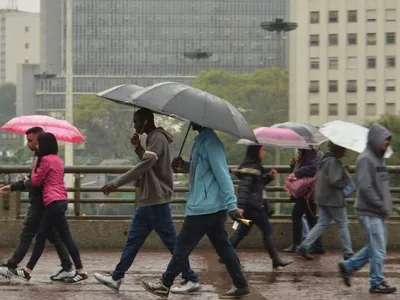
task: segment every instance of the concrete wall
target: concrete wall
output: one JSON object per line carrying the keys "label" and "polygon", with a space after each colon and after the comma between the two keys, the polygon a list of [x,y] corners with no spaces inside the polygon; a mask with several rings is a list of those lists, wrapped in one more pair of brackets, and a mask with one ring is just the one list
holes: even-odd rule
{"label": "concrete wall", "polygon": [[36,114],[37,102],[35,79],[34,75],[39,73],[39,64],[17,64],[17,80],[16,103],[16,110],[17,116],[26,115],[32,115]]}

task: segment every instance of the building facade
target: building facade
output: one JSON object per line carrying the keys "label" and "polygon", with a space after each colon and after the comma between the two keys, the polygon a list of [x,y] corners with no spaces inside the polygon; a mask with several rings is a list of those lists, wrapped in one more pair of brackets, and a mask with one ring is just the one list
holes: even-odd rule
{"label": "building facade", "polygon": [[400,1],[394,0],[291,0],[290,20],[299,24],[296,31],[290,34],[290,52],[289,56],[290,70],[290,121],[307,122],[318,126],[326,122],[338,119],[363,124],[368,120],[377,118],[386,113],[398,114],[400,106],[400,92],[396,87],[397,78],[400,78],[400,65],[396,63],[400,53],[397,35],[400,31]]}

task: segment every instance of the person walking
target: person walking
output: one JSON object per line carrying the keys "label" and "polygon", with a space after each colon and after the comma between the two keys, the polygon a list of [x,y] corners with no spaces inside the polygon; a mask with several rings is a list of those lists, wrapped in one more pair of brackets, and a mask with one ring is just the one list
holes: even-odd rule
{"label": "person walking", "polygon": [[229,241],[225,228],[227,213],[234,221],[243,218],[237,208],[237,203],[232,180],[230,176],[223,145],[215,132],[211,129],[192,123],[192,129],[199,132],[192,149],[190,162],[185,162],[179,157],[174,159],[173,165],[176,170],[189,171],[190,181],[190,186],[184,221],[173,256],[160,280],[154,281],[141,281],[142,286],[151,293],[167,299],[175,279],[181,271],[187,268],[188,258],[201,239],[206,235],[226,266],[234,285],[232,289],[219,297],[223,299],[237,299],[250,294],[247,282],[242,272],[239,259],[235,250]]}
{"label": "person walking", "polygon": [[[42,187],[36,187],[29,189],[29,205],[28,210],[24,218],[19,243],[12,256],[7,262],[0,263],[0,274],[8,278],[14,275],[7,269],[17,269],[20,263],[26,255],[32,243],[32,241],[38,231],[44,214],[43,193]],[[54,229],[47,239],[53,244],[60,259],[62,268],[55,274],[49,278],[53,281],[59,281],[69,277],[73,277],[75,273],[71,259],[67,250],[60,238],[55,229]],[[32,165],[32,169],[35,169],[38,157],[37,148],[37,138],[44,130],[40,127],[32,127],[25,132],[27,141],[27,147],[34,153],[34,157]],[[0,189],[0,193],[8,193],[16,191],[28,191],[23,180],[5,186]],[[30,178],[31,174],[27,176]]]}
{"label": "person walking", "polygon": [[363,229],[368,239],[367,245],[365,246],[351,258],[338,264],[340,274],[344,282],[347,286],[351,286],[351,278],[355,272],[361,269],[369,262],[370,266],[370,284],[369,293],[375,293],[388,294],[396,292],[397,289],[387,284],[384,279],[383,270],[386,254],[386,250],[388,242],[387,228],[385,222],[392,212],[392,197],[390,193],[389,178],[384,158],[384,155],[390,144],[392,136],[388,129],[378,124],[374,124],[368,132],[367,147],[359,156],[356,163],[357,197],[355,205],[356,213]]}
{"label": "person walking", "polygon": [[[143,108],[134,113],[134,125],[136,133],[131,141],[141,161],[130,170],[104,186],[102,190],[106,195],[116,191],[118,187],[142,177],[140,181],[140,198],[139,205],[133,217],[119,263],[111,274],[105,274],[95,273],[94,276],[97,281],[118,292],[124,276],[133,263],[135,258],[148,236],[153,230],[157,233],[172,255],[178,238],[173,221],[170,205],[173,193],[173,183],[172,158],[170,145],[173,141],[171,135],[161,128],[156,128],[154,121],[154,113],[150,110]],[[197,291],[200,287],[198,276],[191,268],[187,259],[186,268],[181,269],[183,282],[171,291],[175,293],[185,293]],[[146,149],[141,147],[138,134],[147,134]]]}
{"label": "person walking", "polygon": [[340,160],[345,155],[346,149],[329,142],[329,152],[325,154],[321,162],[316,185],[315,197],[315,201],[318,206],[319,216],[318,223],[312,229],[296,251],[306,259],[311,261],[313,258],[308,252],[315,241],[319,238],[329,225],[333,219],[338,228],[340,241],[343,249],[345,261],[353,255],[352,244],[348,227],[347,206],[344,191],[350,180],[346,173],[344,168]]}
{"label": "person walking", "polygon": [[58,144],[55,136],[51,133],[40,133],[37,138],[38,158],[36,165],[31,174],[31,178],[25,179],[25,184],[28,188],[33,187],[43,187],[43,194],[44,212],[40,227],[36,237],[36,241],[30,259],[25,268],[15,269],[9,269],[14,275],[26,281],[30,281],[32,272],[43,252],[45,247],[46,239],[51,236],[55,228],[62,241],[65,245],[74,262],[76,271],[73,277],[64,278],[61,282],[68,283],[79,283],[89,278],[83,268],[79,251],[71,234],[65,213],[68,206],[66,188],[64,184],[64,167],[63,162],[58,155]]}

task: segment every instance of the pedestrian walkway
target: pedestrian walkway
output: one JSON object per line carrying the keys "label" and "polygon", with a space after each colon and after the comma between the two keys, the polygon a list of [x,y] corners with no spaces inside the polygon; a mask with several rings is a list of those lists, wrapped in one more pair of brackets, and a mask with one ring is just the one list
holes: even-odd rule
{"label": "pedestrian walkway", "polygon": [[[120,251],[107,252],[95,251],[82,251],[82,258],[85,268],[89,273],[89,281],[80,285],[68,285],[50,282],[49,276],[58,270],[59,262],[53,248],[48,247],[38,264],[29,283],[14,279],[10,282],[4,279],[0,279],[0,299],[37,300],[77,300],[90,299],[103,300],[160,299],[144,291],[140,284],[140,280],[144,278],[157,278],[165,269],[171,256],[166,252],[141,252],[137,257],[133,267],[127,274],[118,294],[97,283],[93,277],[94,272],[110,272],[119,260]],[[272,271],[271,262],[265,252],[249,252],[239,251],[239,255],[251,288],[252,295],[248,299],[254,300],[263,299],[276,300],[294,299],[298,300],[335,299],[339,300],[356,299],[365,300],[372,299],[376,300],[383,299],[387,300],[398,299],[399,294],[387,295],[369,295],[368,290],[368,267],[357,273],[357,277],[353,279],[353,286],[349,288],[345,287],[338,276],[336,265],[342,254],[336,252],[330,252],[322,256],[315,256],[314,261],[307,261],[294,255],[295,263],[279,271]],[[218,294],[231,287],[230,279],[223,265],[217,264],[217,255],[211,251],[196,251],[191,257],[192,268],[200,275],[203,290],[193,295],[170,295],[170,299],[183,300],[189,299],[196,300],[218,299]],[[385,270],[388,282],[400,289],[400,252],[389,254]],[[6,259],[11,252],[2,250],[0,254],[1,259]],[[289,255],[280,254],[285,257]]]}

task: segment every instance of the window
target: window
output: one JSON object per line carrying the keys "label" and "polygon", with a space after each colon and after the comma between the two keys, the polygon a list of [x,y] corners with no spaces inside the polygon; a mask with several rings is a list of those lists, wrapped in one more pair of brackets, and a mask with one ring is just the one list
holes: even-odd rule
{"label": "window", "polygon": [[310,35],[310,40],[309,42],[310,46],[319,46],[319,35]]}
{"label": "window", "polygon": [[25,43],[25,49],[29,49],[29,43]]}
{"label": "window", "polygon": [[318,24],[319,22],[319,11],[313,11],[311,12],[310,13],[310,23],[313,24]]}
{"label": "window", "polygon": [[318,116],[319,114],[319,104],[310,104],[310,108],[309,113],[310,116]]}
{"label": "window", "polygon": [[310,58],[310,69],[319,69],[319,58]]}
{"label": "window", "polygon": [[350,23],[357,22],[357,11],[355,10],[349,10],[348,13],[348,22]]}
{"label": "window", "polygon": [[25,59],[25,64],[28,64],[29,62],[29,60],[27,59]]}
{"label": "window", "polygon": [[396,114],[396,104],[394,103],[386,103],[385,106],[385,114]]}
{"label": "window", "polygon": [[348,34],[347,37],[347,44],[350,45],[357,45],[357,34],[355,33],[350,33],[352,34]]}
{"label": "window", "polygon": [[367,45],[376,45],[376,33],[367,33]]}
{"label": "window", "polygon": [[386,21],[395,21],[396,19],[396,9],[386,9],[385,13],[386,17]]}
{"label": "window", "polygon": [[372,57],[367,57],[367,68],[370,69],[375,69],[376,67],[376,57],[374,57],[370,56]]}
{"label": "window", "polygon": [[376,21],[376,17],[377,13],[375,9],[371,9],[366,11],[366,16],[367,22],[374,22]]}
{"label": "window", "polygon": [[348,93],[356,93],[357,91],[357,81],[355,80],[347,80],[347,89],[346,89]]}
{"label": "window", "polygon": [[388,33],[386,33],[386,44],[396,44],[396,33],[392,32]]}
{"label": "window", "polygon": [[328,38],[328,42],[329,46],[334,46],[338,45],[338,35],[336,34],[329,34]]}
{"label": "window", "polygon": [[388,91],[394,91],[396,90],[395,85],[396,83],[394,79],[386,79],[385,83],[386,87],[385,90]]}
{"label": "window", "polygon": [[366,85],[366,91],[369,92],[375,92],[376,90],[376,80],[367,80]]}
{"label": "window", "polygon": [[334,103],[329,103],[328,106],[328,115],[331,116],[337,116],[338,114],[338,104]]}
{"label": "window", "polygon": [[309,92],[312,93],[318,93],[319,91],[319,81],[310,81],[309,86]]}
{"label": "window", "polygon": [[356,116],[357,114],[357,104],[355,103],[347,103],[347,115],[350,116]]}
{"label": "window", "polygon": [[386,59],[386,67],[389,68],[395,68],[396,66],[396,57],[394,56],[387,56]]}
{"label": "window", "polygon": [[336,57],[330,57],[328,60],[329,65],[328,66],[329,69],[338,69],[338,58]]}
{"label": "window", "polygon": [[25,26],[25,32],[29,32],[29,26]]}
{"label": "window", "polygon": [[369,116],[375,116],[376,114],[376,104],[374,103],[367,103],[366,106],[366,115]]}
{"label": "window", "polygon": [[329,11],[329,15],[328,20],[329,23],[337,23],[338,21],[338,11]]}
{"label": "window", "polygon": [[347,58],[347,68],[350,69],[356,69],[357,67],[357,57],[350,56],[348,57]]}
{"label": "window", "polygon": [[338,81],[336,80],[329,80],[328,83],[328,91],[331,92],[337,92],[338,90]]}

